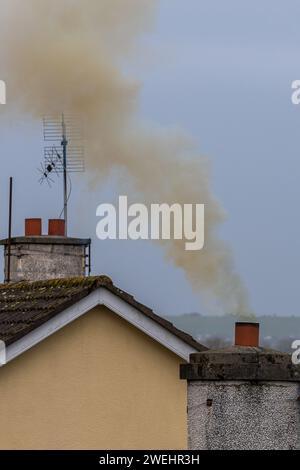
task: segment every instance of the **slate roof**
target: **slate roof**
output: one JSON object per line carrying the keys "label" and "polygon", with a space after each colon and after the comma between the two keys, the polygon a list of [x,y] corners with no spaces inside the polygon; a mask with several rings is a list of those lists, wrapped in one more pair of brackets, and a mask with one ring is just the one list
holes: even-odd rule
{"label": "slate roof", "polygon": [[115,286],[110,278],[106,276],[93,277],[63,278],[65,279],[30,282],[25,282],[10,284],[0,284],[0,339],[8,345],[13,343],[77,302],[87,296],[95,290],[102,287],[110,291],[178,337],[186,343],[198,351],[205,351],[207,348],[197,342],[189,335],[178,329],[170,322],[157,315],[150,309],[144,305],[136,301],[134,297]]}

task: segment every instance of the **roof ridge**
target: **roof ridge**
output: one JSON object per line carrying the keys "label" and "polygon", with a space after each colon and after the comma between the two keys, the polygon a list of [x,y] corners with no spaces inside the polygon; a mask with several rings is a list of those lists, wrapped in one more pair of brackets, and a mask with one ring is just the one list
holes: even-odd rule
{"label": "roof ridge", "polygon": [[[176,327],[173,323],[161,316],[155,313],[152,309],[141,303],[132,295],[116,286],[113,282],[111,278],[105,275],[85,277],[74,277],[49,280],[29,281],[23,281],[18,283],[4,284],[0,284],[0,302],[1,306],[0,315],[0,325],[9,324],[4,322],[11,321],[11,328],[0,330],[2,340],[9,344],[24,336],[34,328],[40,326],[56,315],[74,304],[78,301],[86,297],[94,291],[102,287],[121,298],[124,301],[173,334],[178,337],[198,351],[208,349],[196,341],[192,336]],[[17,328],[18,322],[25,324],[29,321],[30,328],[22,329]]]}
{"label": "roof ridge", "polygon": [[113,283],[111,278],[105,275],[98,275],[100,276],[80,277],[75,277],[52,279],[48,280],[28,281],[23,281],[12,283],[4,283],[0,284],[0,290],[13,290],[17,289],[19,290],[31,288],[32,289],[37,289],[53,287],[72,287],[81,286],[83,287],[88,286],[94,287],[98,286],[112,285]]}

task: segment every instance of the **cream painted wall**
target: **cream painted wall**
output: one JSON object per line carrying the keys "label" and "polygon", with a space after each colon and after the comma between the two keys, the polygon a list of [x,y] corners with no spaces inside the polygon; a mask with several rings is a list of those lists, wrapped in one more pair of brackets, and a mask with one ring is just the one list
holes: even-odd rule
{"label": "cream painted wall", "polygon": [[179,365],[182,360],[104,307],[98,307],[10,363],[0,370],[0,449],[183,449],[187,448],[186,381],[179,381]]}

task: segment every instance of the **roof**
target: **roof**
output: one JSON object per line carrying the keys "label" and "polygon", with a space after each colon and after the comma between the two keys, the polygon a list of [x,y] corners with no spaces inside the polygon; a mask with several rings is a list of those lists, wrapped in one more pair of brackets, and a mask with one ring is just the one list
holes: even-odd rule
{"label": "roof", "polygon": [[178,329],[170,322],[155,314],[151,309],[136,301],[134,297],[115,286],[110,278],[106,276],[93,277],[63,278],[65,279],[17,283],[0,285],[0,339],[8,346],[16,342],[78,302],[87,297],[98,289],[103,288],[115,295],[140,312],[146,317],[162,327],[169,332],[197,351],[202,351],[208,349],[197,342],[193,337]]}

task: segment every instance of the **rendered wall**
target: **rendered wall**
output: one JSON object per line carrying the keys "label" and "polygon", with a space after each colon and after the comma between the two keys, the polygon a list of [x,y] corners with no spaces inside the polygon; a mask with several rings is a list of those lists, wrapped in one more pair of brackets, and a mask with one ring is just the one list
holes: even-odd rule
{"label": "rendered wall", "polygon": [[248,382],[192,381],[188,385],[188,400],[189,448],[196,450],[240,450],[247,449],[256,450],[279,449],[286,450],[299,448],[300,421],[299,394],[299,384],[290,382],[261,382],[256,384]]}
{"label": "rendered wall", "polygon": [[[27,280],[33,281],[38,280],[55,279],[67,277],[85,276],[85,247],[82,245],[74,245],[54,244],[20,243],[11,247],[11,281],[16,282]],[[5,248],[5,278],[7,274],[7,245]]]}
{"label": "rendered wall", "polygon": [[0,370],[0,414],[1,418],[0,449],[178,449],[187,448],[186,383],[179,380],[179,365],[182,360],[106,309],[99,307],[46,340]]}

